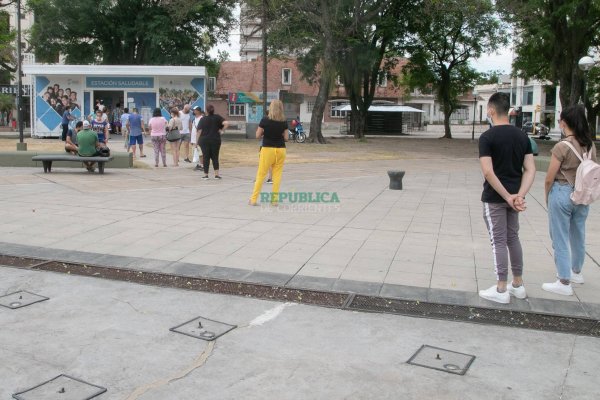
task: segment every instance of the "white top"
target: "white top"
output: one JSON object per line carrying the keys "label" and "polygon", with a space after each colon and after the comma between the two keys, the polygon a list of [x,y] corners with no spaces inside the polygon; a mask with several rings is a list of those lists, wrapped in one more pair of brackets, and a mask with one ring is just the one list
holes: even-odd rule
{"label": "white top", "polygon": [[190,124],[191,112],[188,112],[186,115],[183,111],[179,111],[179,119],[180,119],[183,126],[183,128],[181,131],[182,134],[188,134],[190,133],[189,124]]}
{"label": "white top", "polygon": [[197,143],[197,127],[199,123],[199,122],[202,118],[202,116],[198,117],[194,117],[191,135],[191,142],[195,144]]}

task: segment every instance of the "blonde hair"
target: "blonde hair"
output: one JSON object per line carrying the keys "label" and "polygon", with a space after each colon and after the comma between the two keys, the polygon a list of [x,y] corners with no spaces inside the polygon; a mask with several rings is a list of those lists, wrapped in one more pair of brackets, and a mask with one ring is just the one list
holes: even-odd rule
{"label": "blonde hair", "polygon": [[286,118],[284,112],[284,108],[283,104],[281,100],[273,100],[270,104],[268,112],[268,118],[275,121],[286,121]]}

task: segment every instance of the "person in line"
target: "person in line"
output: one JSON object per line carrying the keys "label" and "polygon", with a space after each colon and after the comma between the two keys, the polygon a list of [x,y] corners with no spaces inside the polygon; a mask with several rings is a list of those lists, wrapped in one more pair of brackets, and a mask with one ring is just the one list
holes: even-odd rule
{"label": "person in line", "polygon": [[592,140],[583,105],[566,107],[561,113],[559,123],[564,139],[557,143],[551,150],[552,155],[545,179],[545,195],[548,212],[550,235],[554,252],[554,260],[558,278],[555,282],[542,284],[542,288],[547,291],[562,295],[574,295],[571,283],[584,284],[582,269],[586,253],[585,246],[585,225],[589,210],[589,205],[577,205],[573,203],[570,197],[573,191],[577,169],[581,161],[569,146],[565,142],[570,143],[581,157],[584,153],[589,153],[593,161],[597,162],[596,148]]}
{"label": "person in line", "polygon": [[207,115],[200,119],[198,132],[199,136],[198,143],[202,150],[203,158],[203,169],[204,173],[203,180],[208,180],[209,165],[211,160],[213,166],[215,179],[221,179],[219,172],[219,155],[221,144],[221,136],[226,128],[228,127],[228,122],[221,116],[214,113],[214,106],[209,104],[206,109]]}
{"label": "person in line", "polygon": [[147,134],[145,126],[142,117],[138,112],[137,108],[132,108],[132,114],[129,114],[126,125],[129,136],[129,145],[133,153],[133,157],[136,158],[136,144],[139,145],[140,153],[140,158],[145,158],[146,156],[143,152],[144,144],[143,134]]}
{"label": "person in line", "polygon": [[271,200],[272,205],[277,205],[279,200],[278,198],[284,162],[286,157],[286,148],[285,143],[288,139],[288,129],[283,103],[279,100],[273,100],[270,105],[267,117],[263,118],[260,122],[256,134],[257,139],[262,139],[263,143],[260,152],[260,158],[253,191],[249,201],[249,205],[256,205],[264,181],[269,169],[272,169],[273,185]]}
{"label": "person in line", "polygon": [[[179,111],[177,107],[173,107],[170,112],[172,118],[168,122],[167,127],[168,131],[177,130],[181,133],[183,129],[182,121],[179,117]],[[169,141],[170,146],[174,164],[175,167],[179,166],[179,151],[181,144],[181,138],[173,141]]]}
{"label": "person in line", "polygon": [[62,131],[62,141],[66,141],[67,134],[69,129],[69,123],[75,119],[72,115],[71,113],[71,109],[69,105],[64,106],[64,111],[62,114],[62,119],[61,123]]}
{"label": "person in line", "polygon": [[127,127],[129,116],[129,108],[125,107],[122,114],[120,118],[121,132],[123,136],[124,142],[128,153],[130,148],[129,141],[129,131]]}
{"label": "person in line", "polygon": [[[508,114],[510,106],[509,94],[503,93],[495,93],[489,99],[487,108],[488,116],[491,120],[493,127],[482,134],[479,140],[479,155],[481,168],[485,179],[481,199],[483,203],[484,217],[491,241],[497,284],[487,289],[479,291],[479,296],[488,300],[505,304],[510,302],[510,295],[523,300],[527,295],[523,283],[523,252],[519,237],[519,213],[526,209],[525,197],[535,179],[535,166],[530,141],[520,130],[510,124]],[[511,283],[507,285],[509,254],[513,278]]]}
{"label": "person in line", "polygon": [[109,139],[109,125],[107,121],[103,118],[104,114],[100,110],[96,110],[96,118],[92,120],[91,125],[92,129],[96,132],[101,147],[107,147]]}
{"label": "person in line", "polygon": [[96,101],[96,110],[99,110],[103,112],[104,113],[106,109],[105,104],[104,106],[104,101],[100,99],[99,99],[97,100]]}
{"label": "person in line", "polygon": [[[93,157],[99,155],[99,148],[101,145],[97,133],[91,129],[91,124],[87,120],[82,122],[82,130],[77,133],[78,155],[82,157]],[[95,162],[83,162],[89,172],[94,172],[95,168]]]}
{"label": "person in line", "polygon": [[184,147],[183,155],[185,156],[184,161],[188,163],[192,162],[189,158],[190,144],[191,140],[191,136],[192,120],[190,111],[190,107],[187,103],[179,113],[179,118],[181,121],[182,127],[181,134],[180,149],[182,143]]}
{"label": "person in line", "polygon": [[150,120],[148,124],[150,131],[153,146],[154,150],[155,162],[155,167],[158,167],[159,163],[159,156],[162,160],[163,166],[167,167],[165,150],[166,144],[166,129],[167,123],[166,119],[162,117],[162,113],[160,108],[155,108],[153,112],[153,116]]}
{"label": "person in line", "polygon": [[77,135],[83,128],[83,121],[78,121],[76,124],[74,129],[69,129],[67,133],[65,147],[65,151],[70,154],[77,155],[79,150],[78,146]]}
{"label": "person in line", "polygon": [[[200,124],[200,120],[202,119],[204,115],[202,110],[199,106],[195,106],[192,110],[193,110],[194,118],[192,123],[191,132],[191,143],[194,143],[194,148],[199,150],[200,154],[201,150],[198,144],[198,132]],[[196,171],[203,171],[203,157],[201,154],[197,163],[194,169]]]}
{"label": "person in line", "polygon": [[122,130],[121,117],[123,112],[121,108],[121,104],[117,103],[115,108],[112,112],[112,131],[116,134],[121,135],[122,133],[121,128]]}

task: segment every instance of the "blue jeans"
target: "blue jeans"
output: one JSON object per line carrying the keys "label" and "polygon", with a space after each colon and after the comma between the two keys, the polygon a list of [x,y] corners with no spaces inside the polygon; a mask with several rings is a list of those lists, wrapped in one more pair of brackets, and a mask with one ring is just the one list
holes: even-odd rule
{"label": "blue jeans", "polygon": [[561,184],[555,181],[549,193],[548,206],[549,226],[550,234],[554,251],[554,259],[559,279],[570,280],[572,271],[580,274],[585,258],[585,224],[589,211],[589,206],[585,205],[576,205],[571,201],[570,196],[573,191],[572,185],[566,184]]}

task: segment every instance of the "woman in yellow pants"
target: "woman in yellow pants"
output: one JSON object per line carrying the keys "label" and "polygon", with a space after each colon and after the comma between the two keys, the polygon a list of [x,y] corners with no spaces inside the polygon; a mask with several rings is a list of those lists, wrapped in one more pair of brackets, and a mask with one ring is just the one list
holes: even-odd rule
{"label": "woman in yellow pants", "polygon": [[279,100],[274,100],[269,107],[268,117],[263,118],[260,123],[256,133],[256,139],[263,139],[263,144],[260,154],[260,159],[253,192],[249,202],[250,205],[256,205],[265,178],[270,168],[272,169],[273,188],[271,193],[268,198],[272,205],[277,205],[281,180],[286,153],[285,143],[288,139],[288,131],[287,122],[284,113],[283,103]]}

